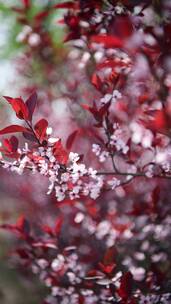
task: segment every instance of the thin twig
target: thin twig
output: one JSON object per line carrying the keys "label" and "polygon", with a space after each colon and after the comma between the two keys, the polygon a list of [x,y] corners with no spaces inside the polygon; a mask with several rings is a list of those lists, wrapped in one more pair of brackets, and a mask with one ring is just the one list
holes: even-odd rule
{"label": "thin twig", "polygon": [[[113,176],[123,176],[128,177],[126,176],[139,177],[144,177],[148,178],[148,176],[143,172],[132,173],[130,172],[123,172],[107,171],[100,171],[96,173],[96,175]],[[19,166],[19,164],[14,164],[10,162],[5,162],[7,161],[0,160],[0,166],[2,166],[2,167],[7,164],[7,165],[16,167],[17,169]],[[150,178],[158,178],[167,179],[171,179],[171,175],[157,174],[155,175],[154,175]],[[25,169],[33,171],[31,170],[35,169],[31,166],[27,166],[29,165],[25,166]],[[36,163],[37,167],[41,167],[39,166],[41,165],[37,164]],[[66,170],[62,172],[67,172],[67,167]],[[86,173],[85,177],[87,175]]]}

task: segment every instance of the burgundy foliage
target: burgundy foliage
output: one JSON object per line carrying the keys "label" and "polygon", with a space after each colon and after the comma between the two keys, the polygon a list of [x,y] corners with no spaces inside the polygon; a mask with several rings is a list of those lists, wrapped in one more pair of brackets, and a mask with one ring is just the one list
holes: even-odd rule
{"label": "burgundy foliage", "polygon": [[[23,41],[30,46],[27,52],[45,60],[45,70],[52,72],[55,59],[55,52],[51,39],[43,29],[43,22],[54,10],[63,9],[63,22],[66,26],[66,34],[63,41],[70,46],[66,58],[68,73],[63,85],[63,98],[68,101],[68,107],[72,115],[72,122],[64,139],[56,135],[58,130],[53,123],[53,137],[50,118],[42,114],[39,93],[43,88],[37,88],[38,94],[33,89],[25,102],[22,97],[3,97],[10,105],[21,123],[16,125],[10,125],[0,130],[2,136],[0,167],[7,169],[9,176],[15,172],[23,176],[36,173],[33,177],[37,190],[44,178],[50,183],[46,192],[44,185],[42,190],[50,196],[44,216],[37,209],[38,221],[34,214],[29,214],[28,219],[21,215],[16,224],[3,223],[0,228],[16,233],[23,243],[15,252],[22,266],[37,275],[50,291],[43,303],[49,304],[66,303],[80,304],[111,303],[129,304],[156,303],[171,303],[171,264],[170,257],[171,217],[170,194],[171,176],[171,19],[171,7],[169,1],[108,1],[98,0],[88,1],[76,0],[56,3],[34,16],[32,27],[41,39],[37,45],[29,45],[29,37]],[[23,9],[17,11],[23,24],[28,24],[26,11],[30,9],[31,1],[23,1]],[[50,50],[50,59],[41,51],[47,44]],[[54,96],[48,87],[44,89],[52,102]],[[21,133],[20,140],[14,135],[6,139],[8,133]],[[53,82],[50,78],[47,72],[48,84]],[[41,117],[36,116],[40,110]]]}

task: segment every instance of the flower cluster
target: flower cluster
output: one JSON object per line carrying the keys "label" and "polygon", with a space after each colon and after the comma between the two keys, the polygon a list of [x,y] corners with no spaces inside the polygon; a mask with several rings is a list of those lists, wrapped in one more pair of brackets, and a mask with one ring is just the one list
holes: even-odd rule
{"label": "flower cluster", "polygon": [[102,163],[105,162],[106,160],[109,156],[109,152],[107,151],[101,151],[101,149],[100,145],[96,144],[93,144],[92,147],[92,151],[97,157],[98,155],[99,161],[100,162]]}
{"label": "flower cluster", "polygon": [[[3,168],[8,169],[17,173],[22,174],[25,169],[28,169],[35,173],[39,172],[42,175],[46,176],[49,180],[50,184],[49,185],[47,194],[50,194],[54,189],[55,195],[58,201],[61,201],[68,197],[72,200],[80,197],[81,196],[89,196],[95,200],[100,194],[100,192],[103,187],[103,176],[98,176],[97,171],[90,168],[86,168],[85,164],[79,163],[80,157],[77,153],[70,152],[68,156],[68,160],[65,165],[61,165],[55,156],[54,151],[54,146],[48,147],[49,148],[40,147],[34,151],[30,151],[27,146],[23,150],[19,149],[18,152],[19,155],[17,160],[13,162],[1,161]],[[56,142],[57,144],[59,139],[58,138]]]}

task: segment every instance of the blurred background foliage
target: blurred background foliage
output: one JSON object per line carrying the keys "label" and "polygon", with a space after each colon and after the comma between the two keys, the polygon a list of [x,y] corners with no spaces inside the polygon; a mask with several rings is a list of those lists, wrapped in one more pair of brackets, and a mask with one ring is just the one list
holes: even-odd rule
{"label": "blurred background foliage", "polygon": [[[25,46],[21,43],[17,42],[17,35],[21,32],[22,28],[22,24],[17,21],[17,12],[12,11],[12,8],[17,7],[19,8],[22,7],[21,1],[9,0],[6,1],[0,0],[0,19],[1,25],[0,38],[1,36],[0,43],[0,58],[8,60],[10,57],[15,56],[19,52],[23,52]],[[63,28],[56,25],[57,20],[62,16],[62,10],[54,10],[46,19],[43,25],[45,31],[51,35],[53,42],[58,47],[61,43],[63,35]],[[60,1],[43,1],[36,0],[38,1],[33,1],[31,6],[27,13],[28,20],[32,23],[33,17],[43,10],[48,9],[55,4],[62,2]]]}
{"label": "blurred background foliage", "polygon": [[[47,74],[44,69],[44,61],[40,56],[40,50],[34,46],[31,48],[26,41],[19,41],[19,35],[24,31],[26,26],[34,29],[34,20],[35,16],[43,11],[49,10],[53,5],[62,2],[60,1],[31,1],[31,7],[25,12],[27,20],[25,24],[21,21],[23,17],[17,10],[23,9],[22,1],[6,1],[0,0],[0,21],[1,25],[0,34],[0,72],[2,76],[0,82],[0,95],[9,94],[9,92],[12,88],[13,94],[17,93],[21,94],[21,90],[24,80],[28,84],[31,77],[32,83],[40,85],[45,83]],[[64,11],[62,10],[52,10],[50,14],[44,18],[41,27],[41,32],[49,37],[53,51],[53,57],[55,57],[55,64],[60,63],[60,55],[64,48],[62,41],[63,41],[64,30],[63,27],[57,24],[58,19],[60,19]],[[25,55],[29,56],[29,66],[26,66],[23,75],[23,79],[21,79],[21,70],[19,74],[17,69],[22,66],[15,60]],[[48,58],[46,56],[46,63],[51,60],[51,53]],[[45,52],[46,45],[43,46]],[[30,56],[31,52],[33,56]]]}
{"label": "blurred background foliage", "polygon": [[[31,48],[25,41],[18,41],[17,37],[23,30],[24,25],[20,22],[18,13],[13,8],[19,9],[23,7],[22,1],[18,0],[0,0],[0,21],[1,25],[0,30],[0,100],[1,98],[0,107],[1,112],[0,123],[0,128],[5,123],[7,119],[12,121],[16,119],[12,115],[8,107],[4,104],[2,96],[7,95],[15,96],[24,94],[23,88],[28,88],[31,84],[31,89],[35,88],[41,91],[42,87],[46,92],[46,87],[52,84],[47,75],[47,66],[53,64],[54,72],[63,69],[63,55],[65,52],[65,46],[62,44],[64,32],[63,26],[57,25],[57,20],[61,18],[64,10],[53,10],[43,21],[41,27],[42,32],[50,36],[52,52],[47,56],[45,61],[41,56],[40,49],[35,47]],[[16,264],[13,268],[11,262],[7,261],[7,257],[14,244],[14,238],[4,231],[0,233],[0,303],[5,304],[33,304],[40,303],[47,291],[40,285],[40,281],[30,274],[24,275],[16,268]],[[12,188],[10,193],[5,185],[7,191],[4,191],[2,180],[7,178],[7,174],[1,172],[0,199],[0,222],[8,221],[15,222],[17,218],[24,210],[24,203],[20,201],[24,198],[12,197]],[[62,1],[33,0],[31,6],[26,14],[29,26],[32,26],[35,16],[41,12],[48,9],[53,5]],[[29,65],[25,60],[23,67],[20,60],[24,55],[29,56]],[[18,67],[24,68],[24,71],[20,70],[18,72]],[[14,180],[14,184],[21,180]],[[44,48],[48,47],[44,44]]]}

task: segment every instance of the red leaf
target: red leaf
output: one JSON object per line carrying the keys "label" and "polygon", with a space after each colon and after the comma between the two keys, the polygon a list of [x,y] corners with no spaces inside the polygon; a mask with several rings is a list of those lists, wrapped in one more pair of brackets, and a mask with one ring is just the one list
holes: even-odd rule
{"label": "red leaf", "polygon": [[12,151],[12,147],[10,142],[9,139],[4,139],[3,142],[3,146],[8,150],[6,151],[11,152]]}
{"label": "red leaf", "polygon": [[60,9],[78,9],[79,8],[77,3],[76,3],[69,1],[65,1],[67,2],[57,4],[53,6],[53,8]]}
{"label": "red leaf", "polygon": [[46,138],[46,132],[48,125],[48,123],[46,119],[41,119],[35,124],[34,129],[38,138],[41,142]]}
{"label": "red leaf", "polygon": [[167,118],[164,111],[160,110],[156,111],[153,117],[152,125],[152,129],[153,127],[157,132],[158,128],[159,130],[163,130],[167,128]]}
{"label": "red leaf", "polygon": [[116,253],[116,249],[115,247],[111,247],[109,248],[108,248],[104,256],[103,263],[105,265],[110,265],[114,263],[115,261],[116,255],[117,251]]}
{"label": "red leaf", "polygon": [[105,104],[100,108],[99,113],[100,117],[103,117],[107,112],[110,106],[110,102],[109,102]]}
{"label": "red leaf", "polygon": [[54,236],[54,233],[52,228],[48,225],[45,225],[41,228],[43,228],[43,231],[51,236]]}
{"label": "red leaf", "polygon": [[35,16],[35,20],[39,22],[43,21],[43,19],[44,19],[50,14],[50,10],[45,10],[47,11],[43,11],[39,13]]}
{"label": "red leaf", "polygon": [[31,122],[33,114],[37,104],[37,93],[35,92],[26,100],[26,104],[29,112],[29,119]]}
{"label": "red leaf", "polygon": [[7,224],[0,225],[0,229],[1,228],[9,230],[16,232],[18,232],[24,235],[24,237],[29,235],[30,231],[30,227],[29,222],[24,218],[26,217],[22,216],[17,220],[17,223],[15,225]]}
{"label": "red leaf", "polygon": [[100,43],[104,45],[104,47],[109,48],[122,48],[123,46],[123,42],[117,37],[112,35],[108,35],[102,34],[100,35],[96,35],[92,36],[91,41],[91,42]]}
{"label": "red leaf", "polygon": [[76,32],[77,31],[73,31],[71,32],[65,36],[63,42],[65,43],[71,40],[75,40],[80,38],[80,35],[78,31]]}
{"label": "red leaf", "polygon": [[29,129],[22,126],[16,125],[11,125],[1,130],[0,131],[0,135],[12,133],[25,132],[30,133],[31,131]]}
{"label": "red leaf", "polygon": [[167,135],[167,136],[170,135],[170,127],[171,125],[170,120],[170,116],[163,110],[157,110],[153,111],[148,111],[147,114],[151,115],[150,119],[147,123],[145,122],[146,127],[151,129],[152,131]]}
{"label": "red leaf", "polygon": [[152,195],[150,205],[150,212],[157,214],[159,214],[159,211],[158,204],[160,200],[160,187],[158,186],[156,186],[153,191],[151,197]]}
{"label": "red leaf", "polygon": [[61,143],[61,140],[60,140],[56,142],[53,149],[53,152],[56,159],[60,164],[66,164],[68,160],[68,153],[64,149]]}
{"label": "red leaf", "polygon": [[71,149],[71,148],[76,137],[78,133],[78,130],[76,130],[70,134],[68,138],[66,143],[66,147],[67,149]]}
{"label": "red leaf", "polygon": [[14,136],[13,136],[8,139],[3,139],[3,147],[0,147],[0,151],[6,155],[8,157],[17,159],[19,155],[18,151],[17,153],[18,145],[18,139]]}
{"label": "red leaf", "polygon": [[3,96],[9,103],[11,105],[15,112],[17,117],[20,119],[22,119],[27,120],[29,116],[29,112],[27,107],[23,100],[21,99],[23,98],[12,98],[7,96]]}
{"label": "red leaf", "polygon": [[18,148],[18,143],[19,143],[17,138],[15,137],[17,136],[11,136],[10,141],[10,142],[12,146],[12,150],[16,152]]}
{"label": "red leaf", "polygon": [[30,225],[28,221],[26,220],[24,216],[21,216],[17,221],[16,225],[17,229],[18,229],[25,234],[29,234],[30,232]]}
{"label": "red leaf", "polygon": [[20,258],[25,259],[29,259],[29,255],[25,249],[17,249],[16,252],[20,257]]}
{"label": "red leaf", "polygon": [[55,229],[54,229],[57,236],[58,236],[61,230],[61,229],[63,222],[63,218],[59,218],[58,220],[57,218],[55,225]]}
{"label": "red leaf", "polygon": [[89,111],[91,113],[92,113],[96,121],[101,122],[102,120],[102,116],[104,116],[100,114],[100,110],[99,112],[95,104],[93,105],[95,106],[91,107],[90,106],[86,104],[82,104],[83,109],[85,109]]}
{"label": "red leaf", "polygon": [[25,7],[25,8],[29,8],[30,6],[30,0],[22,0],[23,4]]}
{"label": "red leaf", "polygon": [[119,39],[127,39],[132,35],[134,30],[132,22],[130,18],[131,17],[125,16],[117,16],[114,20],[113,28],[115,35],[118,35],[116,36],[121,38]]}
{"label": "red leaf", "polygon": [[0,228],[3,229],[12,231],[17,232],[16,225],[6,224],[2,224],[1,226],[0,224]]}
{"label": "red leaf", "polygon": [[124,274],[123,275],[121,279],[121,283],[119,288],[118,291],[119,296],[124,300],[126,300],[131,296],[133,284],[133,277],[131,273],[132,272],[127,272]]}
{"label": "red leaf", "polygon": [[99,265],[101,269],[103,272],[108,274],[112,273],[116,266],[117,265],[113,263],[108,265],[104,265],[103,263],[99,263]]}
{"label": "red leaf", "polygon": [[91,80],[92,83],[96,88],[97,89],[99,90],[101,88],[102,82],[99,76],[95,73],[94,73]]}
{"label": "red leaf", "polygon": [[83,104],[81,105],[83,109],[90,111],[90,106],[86,104]]}
{"label": "red leaf", "polygon": [[4,139],[3,142],[4,147],[9,151],[7,152],[16,152],[18,148],[18,139],[14,136],[13,136],[9,139]]}
{"label": "red leaf", "polygon": [[57,20],[57,24],[64,25],[65,24],[65,20],[61,18],[62,19]]}

